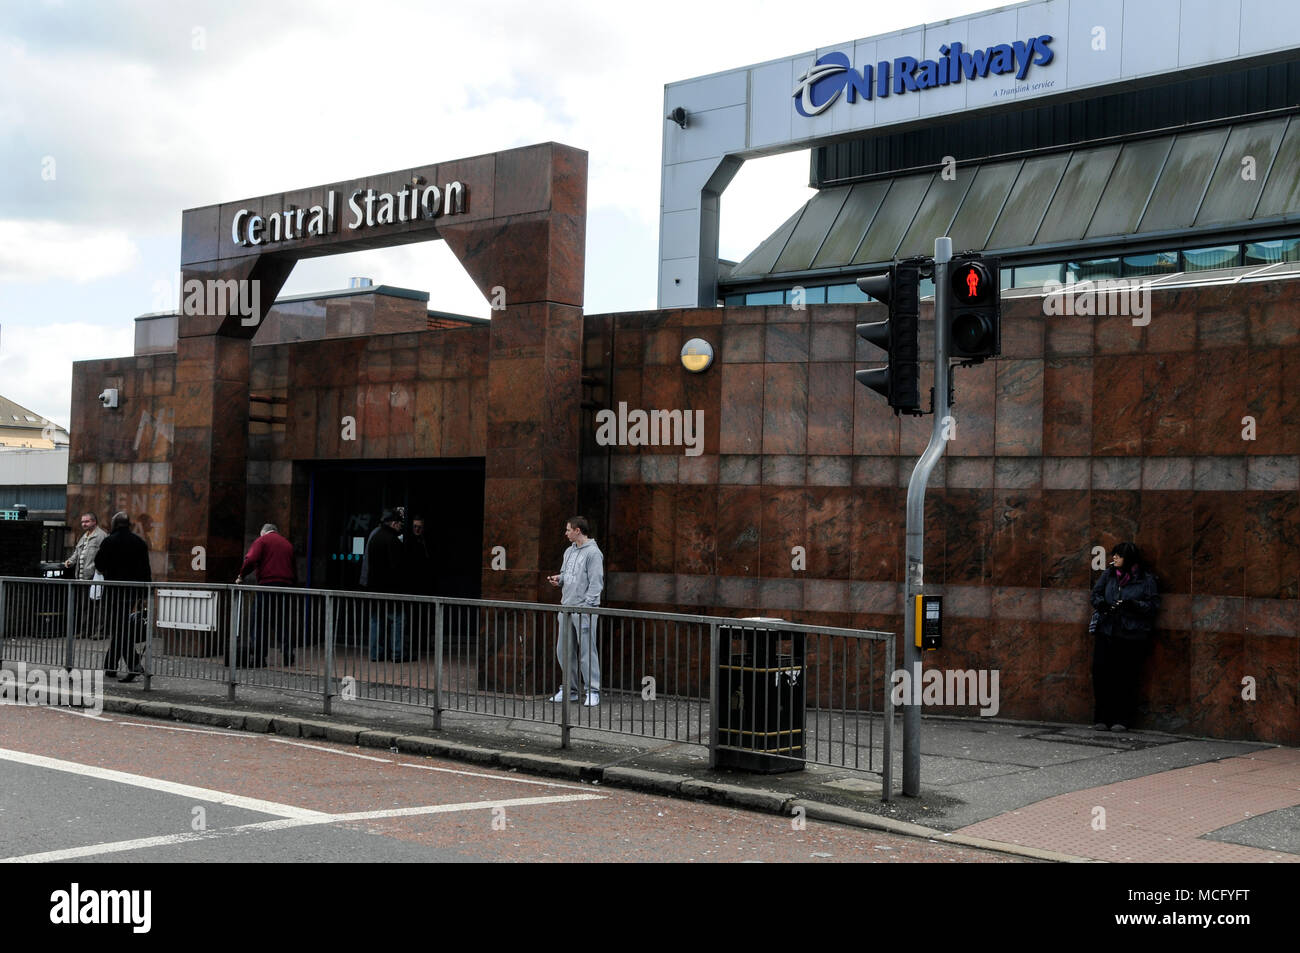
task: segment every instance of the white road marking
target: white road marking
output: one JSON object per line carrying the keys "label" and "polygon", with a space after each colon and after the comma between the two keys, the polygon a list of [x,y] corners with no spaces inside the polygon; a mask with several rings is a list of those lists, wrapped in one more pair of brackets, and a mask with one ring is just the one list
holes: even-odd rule
{"label": "white road marking", "polygon": [[256,737],[243,732],[225,731],[214,729],[189,728],[176,726],[129,722],[123,721],[119,725],[174,731],[242,738]]}
{"label": "white road marking", "polygon": [[548,782],[507,775],[502,775],[467,771],[413,763],[402,762],[400,766],[411,768],[481,778],[570,790],[584,791],[588,789],[579,785],[564,784],[555,782]]}
{"label": "white road marking", "polygon": [[0,748],[0,759],[143,788],[193,799],[294,819],[312,819],[330,816],[325,813],[261,799],[251,798],[219,791],[68,761]]}
{"label": "white road marking", "polygon": [[399,762],[389,758],[378,757],[295,741],[267,736],[265,740],[280,744],[289,745],[386,764],[397,764],[398,766],[458,775],[570,790],[583,791],[588,789],[581,786],[521,778],[516,776],[475,772],[407,762]]}
{"label": "white road marking", "polygon": [[470,811],[604,799],[603,795],[581,794],[466,802],[339,814],[324,814],[314,817],[292,817],[216,830],[168,835],[29,854],[0,859],[0,863],[39,863],[60,862],[94,856],[189,843],[248,833],[276,831],[308,826]]}
{"label": "white road marking", "polygon": [[67,708],[59,706],[41,706],[39,710],[51,711],[65,713],[92,720],[111,723],[113,719],[98,715],[89,714],[83,711],[72,708]]}
{"label": "white road marking", "polygon": [[288,745],[376,762],[388,764],[393,763],[392,759],[366,755],[355,752],[344,751],[332,748],[268,736],[264,736],[264,740],[275,743]]}

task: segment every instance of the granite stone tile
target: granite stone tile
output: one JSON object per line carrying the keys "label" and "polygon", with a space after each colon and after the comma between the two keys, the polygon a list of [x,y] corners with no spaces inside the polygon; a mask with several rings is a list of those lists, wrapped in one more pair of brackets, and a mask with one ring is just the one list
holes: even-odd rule
{"label": "granite stone tile", "polygon": [[1249,456],[1247,460],[1247,470],[1246,489],[1253,490],[1295,491],[1300,488],[1300,457],[1292,456]]}
{"label": "granite stone tile", "polygon": [[1091,462],[1089,458],[1043,458],[1043,483],[1044,489],[1088,490],[1091,486]]}
{"label": "granite stone tile", "polygon": [[1043,372],[1042,409],[1042,453],[1051,456],[1073,456],[1090,454],[1092,446],[1093,369],[1091,358],[1073,359],[1058,358],[1046,361]]}
{"label": "granite stone tile", "polygon": [[769,363],[795,362],[806,363],[809,356],[809,326],[805,324],[780,323],[767,325],[765,337],[765,360]]}
{"label": "granite stone tile", "polygon": [[1138,455],[1142,453],[1143,401],[1143,365],[1145,358],[1141,355],[1118,355],[1114,356],[1099,356],[1094,359],[1092,450],[1093,456],[1122,455]]}
{"label": "granite stone tile", "polygon": [[1194,522],[1194,494],[1185,490],[1167,490],[1153,491],[1144,489],[1140,495],[1141,538],[1137,540],[1144,560],[1156,573],[1162,590],[1177,592],[1190,592],[1192,585]]}
{"label": "granite stone tile", "polygon": [[1141,484],[1142,457],[1097,457],[1092,460],[1091,485],[1095,490],[1138,490]]}
{"label": "granite stone tile", "polygon": [[[854,580],[849,583],[849,598],[851,610],[856,612],[883,615],[892,615],[898,613],[901,602],[901,587],[895,582],[863,581]],[[891,623],[889,629],[895,628]]]}
{"label": "granite stone tile", "polygon": [[800,486],[805,485],[806,475],[806,457],[799,455],[766,455],[762,455],[762,481],[765,485]]}
{"label": "granite stone tile", "polygon": [[720,362],[726,364],[749,363],[762,363],[764,355],[764,326],[760,324],[729,324],[724,326],[722,336],[722,346],[719,353]]}
{"label": "granite stone tile", "polygon": [[1004,358],[997,361],[995,385],[995,453],[1000,456],[1037,456],[1043,451],[1044,402],[1044,369],[1042,360],[1008,360]]}
{"label": "granite stone tile", "polygon": [[807,461],[807,481],[809,486],[852,486],[853,458],[849,456],[808,456]]}
{"label": "granite stone tile", "polygon": [[718,488],[717,519],[717,571],[720,576],[757,576],[759,572],[759,550],[762,522],[762,490],[755,486],[723,486]]}
{"label": "granite stone tile", "polygon": [[675,455],[659,453],[643,453],[640,458],[641,466],[641,481],[647,484],[675,484],[678,480],[678,466],[679,458]]}
{"label": "granite stone tile", "polygon": [[745,365],[725,365],[720,369],[722,376],[720,444],[720,454],[754,454],[763,450],[764,432],[764,377],[752,367]]}
{"label": "granite stone tile", "polygon": [[1190,490],[1193,486],[1193,457],[1144,457],[1142,461],[1142,489],[1147,490]]}
{"label": "granite stone tile", "polygon": [[951,488],[976,489],[994,487],[994,460],[990,458],[953,458],[947,462],[947,485]]}
{"label": "granite stone tile", "polygon": [[808,396],[808,367],[802,364],[765,365],[762,413],[762,453],[767,454],[802,454],[807,452]]}
{"label": "granite stone tile", "polygon": [[1215,491],[1244,490],[1246,485],[1246,457],[1196,457],[1194,463],[1193,488],[1198,491]]}
{"label": "granite stone tile", "polygon": [[898,485],[899,479],[898,457],[890,456],[857,456],[853,458],[853,485],[863,487],[893,487]]}
{"label": "granite stone tile", "polygon": [[807,423],[807,451],[811,454],[850,454],[853,449],[853,428],[852,424],[853,390],[858,386],[846,364],[815,364],[810,366],[808,382]]}
{"label": "granite stone tile", "polygon": [[714,485],[718,484],[719,464],[719,457],[715,454],[705,454],[698,456],[683,456],[678,460],[677,473],[678,482],[685,484],[697,484]]}
{"label": "granite stone tile", "polygon": [[756,454],[742,454],[732,455],[723,453],[719,458],[719,483],[724,484],[738,484],[743,485],[760,484],[762,475],[762,458]]}
{"label": "granite stone tile", "polygon": [[1295,599],[1300,595],[1300,499],[1295,492],[1267,491],[1252,491],[1244,494],[1244,524],[1241,531],[1245,541],[1244,576],[1244,595],[1272,599]]}
{"label": "granite stone tile", "polygon": [[1196,400],[1196,358],[1190,353],[1149,355],[1143,369],[1144,395],[1143,452],[1149,456],[1160,456],[1195,453],[1196,448],[1195,422]]}
{"label": "granite stone tile", "polygon": [[1243,594],[1246,551],[1244,528],[1246,521],[1246,502],[1242,493],[1226,492],[1197,492],[1193,499],[1193,592],[1200,596],[1239,596]]}
{"label": "granite stone tile", "polygon": [[1249,383],[1243,375],[1223,374],[1223,367],[1244,367],[1249,353],[1243,348],[1225,351],[1203,350],[1196,354],[1195,405],[1196,453],[1210,455],[1232,455],[1246,453],[1246,445],[1242,439],[1244,408],[1248,402],[1250,390]]}
{"label": "granite stone tile", "polygon": [[1041,490],[1027,489],[997,489],[993,497],[993,522],[991,544],[992,560],[990,578],[994,585],[1032,587],[1036,592],[1041,582],[1043,526],[1044,516],[1041,505]]}
{"label": "granite stone tile", "polygon": [[1042,484],[1042,458],[1021,459],[1013,458],[1001,458],[996,461],[994,477],[994,486],[1004,488],[1040,488]]}

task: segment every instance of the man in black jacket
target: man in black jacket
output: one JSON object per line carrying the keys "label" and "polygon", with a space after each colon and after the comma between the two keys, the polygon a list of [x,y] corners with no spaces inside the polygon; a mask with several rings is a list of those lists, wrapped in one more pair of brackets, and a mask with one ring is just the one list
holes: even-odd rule
{"label": "man in black jacket", "polygon": [[[137,637],[144,638],[144,630],[133,631],[129,621],[135,605],[147,605],[147,589],[135,587],[123,587],[108,585],[105,594],[105,623],[108,628],[110,642],[103,665],[106,678],[116,678],[119,659],[125,657],[129,671],[122,681],[131,683],[143,670],[133,644]],[[143,539],[131,532],[129,516],[123,511],[113,515],[110,533],[100,546],[95,558],[95,566],[108,582],[151,582],[148,548]]]}
{"label": "man in black jacket", "polygon": [[[386,510],[381,517],[381,526],[369,539],[364,557],[365,584],[370,591],[377,593],[392,593],[405,591],[407,579],[404,548],[400,535],[402,527],[402,516],[397,510]],[[376,604],[372,608],[370,623],[369,654],[373,662],[388,656],[395,661],[403,661],[403,636],[404,606],[389,602],[383,605]],[[384,631],[383,648],[380,644],[381,615]]]}

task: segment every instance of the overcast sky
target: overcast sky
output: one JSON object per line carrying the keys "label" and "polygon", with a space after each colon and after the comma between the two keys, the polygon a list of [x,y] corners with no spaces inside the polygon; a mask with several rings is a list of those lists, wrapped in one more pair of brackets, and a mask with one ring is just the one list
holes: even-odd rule
{"label": "overcast sky", "polygon": [[[909,2],[662,2],[651,4],[573,0],[422,2],[418,0],[253,0],[122,2],[103,0],[0,0],[0,393],[66,426],[72,361],[131,354],[135,316],[175,307],[181,210],[555,139],[589,152],[586,310],[591,313],[648,309],[655,305],[664,84],[993,7],[989,0],[913,0]],[[430,292],[432,308],[489,317],[488,305],[441,241],[300,262],[283,292],[293,294],[344,287],[350,275]],[[803,152],[749,162],[722,198],[722,256],[739,260],[808,197],[808,154]]]}

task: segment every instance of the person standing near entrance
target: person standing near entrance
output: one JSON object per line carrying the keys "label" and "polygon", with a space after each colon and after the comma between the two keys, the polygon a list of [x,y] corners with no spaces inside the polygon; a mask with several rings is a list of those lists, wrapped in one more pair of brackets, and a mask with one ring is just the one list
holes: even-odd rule
{"label": "person standing near entrance", "polygon": [[[553,587],[562,587],[561,604],[565,607],[599,607],[603,586],[603,555],[595,541],[588,536],[590,526],[583,516],[574,516],[566,522],[565,536],[571,544],[564,552],[561,573],[547,577]],[[562,612],[559,617],[560,627],[557,642],[557,658],[564,664],[566,646],[574,646],[569,651],[570,685],[561,687],[551,701],[564,703],[567,689],[569,701],[578,701],[580,689],[584,691],[583,700],[585,706],[599,705],[600,671],[597,640],[597,616],[575,612]]]}
{"label": "person standing near entrance", "polygon": [[[235,581],[239,585],[248,574],[255,574],[258,586],[279,587],[291,587],[296,585],[296,570],[292,543],[279,533],[275,524],[267,523],[262,528],[258,539],[253,542],[245,557]],[[293,665],[292,633],[295,628],[291,619],[289,600],[269,594],[255,594],[251,638],[247,641],[251,651],[246,652],[248,665],[255,667],[265,666],[268,648],[267,638],[271,620],[276,615],[280,616],[282,629],[279,633],[284,665]]]}
{"label": "person standing near entrance", "polygon": [[[407,578],[401,534],[403,519],[400,510],[389,509],[382,514],[381,524],[369,539],[363,559],[364,583],[369,590],[378,594],[403,592]],[[372,606],[370,622],[369,653],[371,661],[379,661],[386,657],[398,662],[403,661],[403,634],[404,606],[388,600],[385,604]],[[384,630],[382,645],[380,635],[381,617]]]}
{"label": "person standing near entrance", "polygon": [[[134,607],[147,604],[147,589],[108,585],[105,594],[105,621],[111,641],[103,662],[105,677],[116,678],[119,660],[125,656],[129,672],[121,681],[130,682],[143,672],[134,644],[135,638],[130,622]],[[95,558],[95,566],[108,582],[151,582],[148,548],[143,539],[131,532],[129,515],[123,511],[113,515],[110,534],[102,541]]]}
{"label": "person standing near entrance", "polygon": [[[81,515],[80,522],[83,532],[72,553],[63,566],[72,571],[72,578],[80,580],[92,580],[96,572],[95,559],[102,543],[109,535],[99,526],[96,513],[88,512]],[[101,622],[97,611],[98,606],[91,606],[92,587],[78,587],[77,600],[79,637],[98,638]]]}

